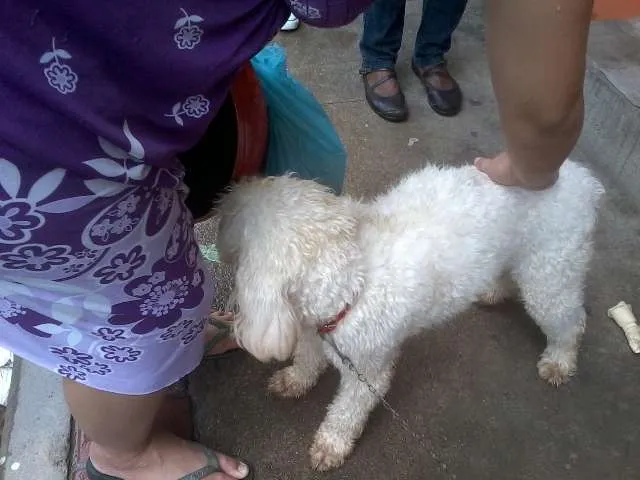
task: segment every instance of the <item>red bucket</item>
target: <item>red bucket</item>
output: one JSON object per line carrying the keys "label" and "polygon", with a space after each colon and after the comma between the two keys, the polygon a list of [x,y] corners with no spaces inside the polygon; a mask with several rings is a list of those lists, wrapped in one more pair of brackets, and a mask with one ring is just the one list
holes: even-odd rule
{"label": "red bucket", "polygon": [[251,65],[249,63],[238,72],[231,90],[231,95],[235,109],[236,115],[238,135],[236,160],[233,175],[234,180],[240,177],[255,175],[261,171],[265,159],[268,137],[268,120],[266,104],[259,81]]}

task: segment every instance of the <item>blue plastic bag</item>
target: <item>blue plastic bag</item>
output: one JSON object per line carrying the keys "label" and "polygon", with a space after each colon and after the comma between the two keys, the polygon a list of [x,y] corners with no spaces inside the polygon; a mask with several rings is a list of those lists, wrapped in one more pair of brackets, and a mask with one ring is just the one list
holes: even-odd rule
{"label": "blue plastic bag", "polygon": [[269,123],[269,140],[265,171],[266,175],[277,176],[292,172],[302,178],[315,180],[331,188],[337,193],[342,192],[346,169],[347,153],[337,133],[322,106],[308,90],[288,73],[286,63],[286,54],[284,48],[277,44],[270,44],[255,56],[251,63],[261,83],[267,106]]}

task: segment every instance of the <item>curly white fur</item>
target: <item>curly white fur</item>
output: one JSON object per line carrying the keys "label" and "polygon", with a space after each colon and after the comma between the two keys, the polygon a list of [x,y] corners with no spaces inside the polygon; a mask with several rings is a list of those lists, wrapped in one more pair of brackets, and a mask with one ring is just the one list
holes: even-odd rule
{"label": "curly white fur", "polygon": [[513,293],[510,285],[516,285],[528,312],[547,336],[548,344],[538,363],[539,376],[557,386],[566,381],[576,370],[577,349],[584,327],[583,286],[592,248],[592,235],[603,187],[585,168],[568,160],[562,168],[558,183],[548,191],[534,192],[497,186],[474,168],[438,168],[430,166],[405,178],[398,186],[368,204],[334,195],[315,182],[286,177],[248,180],[234,187],[220,203],[219,249],[222,259],[235,265],[235,295],[239,310],[236,335],[242,345],[260,360],[295,358],[292,365],[274,374],[268,388],[284,397],[299,397],[311,389],[329,362],[341,371],[341,385],[310,450],[314,467],[323,470],[340,466],[351,451],[377,401],[364,384],[358,381],[317,333],[317,328],[350,304],[352,309],[331,335],[337,345],[382,394],[387,392],[401,344],[411,335],[456,316],[480,298],[493,304]]}

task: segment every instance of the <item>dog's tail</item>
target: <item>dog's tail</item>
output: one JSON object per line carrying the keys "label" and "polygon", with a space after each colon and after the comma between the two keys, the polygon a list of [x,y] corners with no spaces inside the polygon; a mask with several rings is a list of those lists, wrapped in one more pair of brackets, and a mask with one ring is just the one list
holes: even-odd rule
{"label": "dog's tail", "polygon": [[567,190],[575,194],[581,194],[582,201],[587,202],[585,206],[598,210],[603,201],[606,191],[602,183],[592,172],[589,168],[584,165],[574,161],[568,160],[561,169],[560,174],[562,182],[567,183],[572,185]]}

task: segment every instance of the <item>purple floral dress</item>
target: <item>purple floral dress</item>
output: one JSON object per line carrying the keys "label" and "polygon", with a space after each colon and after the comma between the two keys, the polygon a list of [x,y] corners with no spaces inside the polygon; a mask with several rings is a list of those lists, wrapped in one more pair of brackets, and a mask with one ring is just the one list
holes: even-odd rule
{"label": "purple floral dress", "polygon": [[344,23],[353,19],[368,2],[311,2],[272,0],[248,0],[157,2],[130,1],[100,2],[41,0],[7,0],[0,17],[0,247],[0,346],[69,379],[103,390],[125,394],[143,394],[159,390],[193,370],[203,356],[203,325],[213,298],[212,280],[207,275],[194,237],[192,219],[184,203],[183,172],[176,156],[192,147],[204,133],[228,91],[234,72],[272,38],[293,8],[302,18],[321,26]]}

